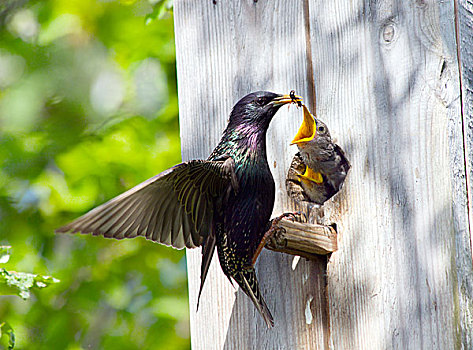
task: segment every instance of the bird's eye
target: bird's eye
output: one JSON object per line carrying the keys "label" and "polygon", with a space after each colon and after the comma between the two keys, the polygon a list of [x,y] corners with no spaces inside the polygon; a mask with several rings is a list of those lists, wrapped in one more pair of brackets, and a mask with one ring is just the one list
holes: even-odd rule
{"label": "bird's eye", "polygon": [[263,97],[257,97],[255,101],[257,105],[261,106],[265,104],[265,98]]}
{"label": "bird's eye", "polygon": [[325,133],[326,129],[325,127],[321,125],[322,126],[320,126],[317,128],[320,134],[321,132],[322,134]]}

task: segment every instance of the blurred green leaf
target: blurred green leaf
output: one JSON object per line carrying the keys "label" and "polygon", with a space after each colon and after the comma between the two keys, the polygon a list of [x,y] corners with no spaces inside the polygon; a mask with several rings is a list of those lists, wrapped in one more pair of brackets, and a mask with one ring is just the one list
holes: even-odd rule
{"label": "blurred green leaf", "polygon": [[35,288],[39,289],[44,288],[53,283],[58,283],[58,280],[50,276],[43,276],[35,274],[21,272],[9,271],[3,268],[0,268],[0,294],[7,295],[12,295],[12,291],[26,301],[30,296],[30,289]]}
{"label": "blurred green leaf", "polygon": [[149,24],[156,19],[162,19],[168,16],[169,16],[172,11],[174,2],[174,0],[157,0],[159,1],[154,1],[153,7],[153,11],[149,14],[146,17],[146,24]]}
{"label": "blurred green leaf", "polygon": [[8,262],[10,257],[10,254],[11,246],[0,246],[0,263],[3,264]]}
{"label": "blurred green leaf", "polygon": [[15,344],[15,335],[13,330],[10,325],[6,322],[0,322],[0,349],[6,349],[10,350],[14,348]]}

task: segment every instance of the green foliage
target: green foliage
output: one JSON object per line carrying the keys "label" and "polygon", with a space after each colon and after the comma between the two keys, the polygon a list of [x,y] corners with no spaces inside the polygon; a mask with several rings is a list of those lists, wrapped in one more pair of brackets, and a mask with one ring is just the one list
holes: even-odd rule
{"label": "green foliage", "polygon": [[0,322],[0,349],[7,349],[9,350],[14,348],[15,344],[15,337],[14,332],[10,325],[6,322],[2,322],[1,324]]}
{"label": "green foliage", "polygon": [[[16,295],[16,294],[26,301],[30,296],[30,289],[35,288],[41,289],[46,287],[52,283],[57,283],[60,281],[50,276],[43,276],[35,274],[20,272],[8,271],[4,268],[0,268],[0,295]],[[4,263],[8,262],[10,255],[10,246],[0,246],[0,263]]]}
{"label": "green foliage", "polygon": [[28,273],[12,271],[8,271],[4,268],[0,268],[0,295],[14,295],[16,294],[26,301],[30,296],[30,289],[35,288],[43,288],[47,286],[51,283],[55,283],[59,282],[58,280],[53,278],[50,276],[44,276]]}
{"label": "green foliage", "polygon": [[[11,328],[15,329],[17,349],[189,349],[189,337],[186,271],[184,253],[141,239],[118,241],[84,235],[54,235],[55,229],[105,201],[180,161],[172,12],[158,20],[157,6],[165,6],[163,1],[150,3],[146,1],[35,0],[15,2],[0,11],[0,244],[11,245],[15,252],[4,269],[57,277],[61,281],[39,292],[31,289],[31,298],[25,301],[13,296],[0,296],[0,322],[9,321],[2,328],[1,345]],[[0,262],[9,254],[0,253]]]}
{"label": "green foliage", "polygon": [[154,2],[153,7],[153,11],[149,14],[146,17],[146,23],[148,24],[150,23],[157,18],[160,19],[166,18],[170,13],[172,11],[173,7],[174,0],[159,0]]}
{"label": "green foliage", "polygon": [[10,257],[11,246],[0,246],[0,264],[4,264],[8,262]]}
{"label": "green foliage", "polygon": [[[8,271],[4,268],[0,268],[0,295],[16,295],[16,294],[26,301],[30,296],[30,289],[36,288],[40,289],[46,287],[52,283],[57,283],[60,281],[50,276],[44,276],[22,272]],[[13,349],[15,345],[15,336],[14,331],[7,321],[0,323],[0,349]],[[0,265],[9,262],[11,246],[0,246]]]}

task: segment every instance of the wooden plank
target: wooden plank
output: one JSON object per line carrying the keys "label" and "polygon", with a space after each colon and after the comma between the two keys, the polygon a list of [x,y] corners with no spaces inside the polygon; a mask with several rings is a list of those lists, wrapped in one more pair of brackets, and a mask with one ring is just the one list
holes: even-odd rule
{"label": "wooden plank", "polygon": [[[468,173],[468,191],[471,198],[473,175],[473,108],[473,1],[469,0],[455,0],[456,10],[457,11],[455,21],[457,34],[456,39],[456,44],[458,52],[460,68],[460,73],[461,82],[463,126],[465,137],[465,148],[466,166]],[[471,223],[473,213],[471,205],[472,199],[469,197],[469,205],[470,221]]]}
{"label": "wooden plank", "polygon": [[[345,150],[353,166],[342,192],[321,210],[312,212],[310,217],[328,225],[336,222],[340,249],[331,255],[326,272],[326,258],[313,262],[263,250],[257,265],[262,291],[275,317],[276,327],[268,331],[248,298],[238,291],[236,295],[214,259],[204,288],[199,312],[195,312],[200,270],[200,251],[188,251],[188,262],[192,345],[194,349],[353,349],[418,348],[429,349],[472,348],[473,321],[472,312],[473,289],[462,124],[471,146],[470,112],[461,120],[458,69],[455,50],[453,2],[435,1],[337,0],[331,1],[304,0],[296,2],[259,0],[203,2],[176,0],[175,21],[183,159],[205,158],[217,143],[232,105],[247,92],[263,89],[284,92],[294,89],[314,105],[313,90],[317,89],[317,112]],[[284,178],[294,151],[287,147],[301,119],[296,109],[279,111],[268,134],[269,157],[277,185],[275,215],[293,208],[284,190]],[[459,1],[464,8],[471,9],[468,1]],[[467,160],[471,159],[471,149],[468,145]]]}
{"label": "wooden plank", "polygon": [[[466,311],[460,314],[461,333],[458,335],[465,348],[473,348],[473,334],[472,330],[473,316],[473,285],[470,268],[472,260],[468,253],[473,246],[473,237],[472,233],[473,221],[473,210],[472,206],[473,194],[473,2],[469,0],[455,0],[455,10],[456,40],[461,88],[461,98],[462,124],[464,144],[464,162],[466,170],[467,203],[465,203],[465,196],[460,196],[462,188],[455,191],[458,198],[454,198],[454,202],[461,203],[468,208],[469,222],[465,223],[462,219],[457,220],[459,228],[457,238],[457,264],[458,268],[457,273],[458,288],[469,293],[459,293],[459,308]],[[465,179],[461,178],[458,182],[463,185]],[[461,154],[457,157],[461,160]]]}
{"label": "wooden plank", "polygon": [[[206,158],[219,139],[233,104],[250,91],[265,90],[287,93],[292,89],[308,97],[307,66],[303,2],[273,1],[243,1],[217,0],[215,5],[212,1],[177,0],[174,7],[179,90],[180,121],[183,159]],[[202,295],[199,311],[195,312],[200,272],[200,251],[188,251],[189,295],[191,308],[191,336],[193,349],[308,349],[323,348],[328,341],[325,317],[322,312],[324,305],[324,268],[327,258],[321,258],[319,262],[311,262],[288,255],[263,250],[257,262],[257,272],[263,294],[275,318],[275,327],[269,331],[245,294],[234,290],[221,270],[216,257],[212,263]],[[301,112],[294,107],[289,112],[286,107],[279,111],[272,123],[267,137],[269,162],[275,178],[277,195],[274,216],[290,208],[285,189],[285,175],[296,149],[288,148],[301,120]]]}
{"label": "wooden plank", "polygon": [[453,2],[433,1],[309,1],[312,60],[318,94],[317,99],[318,115],[335,131],[353,166],[343,193],[331,205],[325,206],[323,223],[336,222],[340,249],[332,255],[328,267],[328,295],[330,306],[331,343],[334,349],[433,349],[472,348],[471,337],[473,330],[471,315],[472,285],[471,248],[465,238],[468,234],[465,176],[456,55],[454,41]]}

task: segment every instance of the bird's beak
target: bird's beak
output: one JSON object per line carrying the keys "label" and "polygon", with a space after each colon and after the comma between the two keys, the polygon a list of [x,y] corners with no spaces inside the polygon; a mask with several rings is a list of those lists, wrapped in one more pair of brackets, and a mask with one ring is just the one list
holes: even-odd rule
{"label": "bird's beak", "polygon": [[304,118],[302,123],[295,137],[291,143],[291,145],[294,144],[302,143],[311,141],[316,135],[316,122],[314,117],[309,111],[305,105],[303,105],[303,114]]}
{"label": "bird's beak", "polygon": [[285,105],[285,104],[302,102],[302,97],[295,95],[292,97],[289,95],[281,95],[281,96],[274,98],[271,102],[271,104],[278,106]]}
{"label": "bird's beak", "polygon": [[312,169],[306,166],[306,170],[305,170],[304,174],[297,174],[297,176],[301,178],[303,180],[314,182],[318,184],[324,183],[323,182],[323,178],[321,174],[321,173],[313,171]]}

